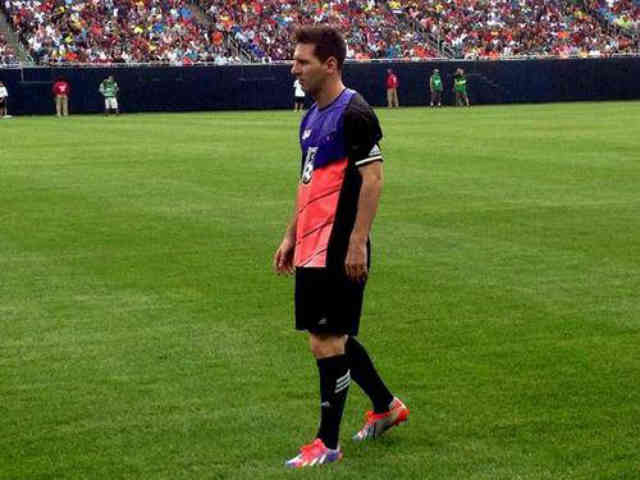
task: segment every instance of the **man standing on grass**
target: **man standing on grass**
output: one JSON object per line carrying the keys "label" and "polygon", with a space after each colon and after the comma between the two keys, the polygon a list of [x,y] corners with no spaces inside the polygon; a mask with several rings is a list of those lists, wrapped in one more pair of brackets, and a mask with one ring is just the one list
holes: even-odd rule
{"label": "man standing on grass", "polygon": [[8,114],[8,91],[6,87],[2,81],[0,81],[0,119],[9,118],[11,117]]}
{"label": "man standing on grass", "polygon": [[397,91],[399,84],[398,78],[394,73],[392,69],[388,69],[387,72],[386,82],[387,94],[388,108],[399,107],[399,103]]}
{"label": "man standing on grass", "polygon": [[70,86],[68,82],[63,78],[58,78],[54,84],[52,88],[52,92],[54,96],[55,103],[56,109],[56,114],[58,117],[63,116],[68,116],[68,101],[70,93]]}
{"label": "man standing on grass", "polygon": [[438,69],[434,69],[432,74],[429,79],[429,87],[431,96],[430,101],[430,107],[435,107],[433,106],[442,107],[441,103],[443,88],[443,86],[439,71]]}
{"label": "man standing on grass", "polygon": [[454,89],[456,106],[470,106],[466,87],[467,81],[462,68],[458,68],[455,73],[454,78]]}
{"label": "man standing on grass", "polygon": [[105,116],[108,116],[110,111],[112,111],[117,115],[119,114],[119,110],[117,98],[119,87],[113,76],[110,75],[102,81],[99,87],[99,92],[103,95],[105,102]]}
{"label": "man standing on grass", "polygon": [[316,359],[320,380],[321,418],[318,432],[313,442],[302,447],[299,454],[285,463],[287,467],[298,468],[334,462],[343,457],[338,442],[340,424],[351,378],[355,381],[371,399],[374,410],[367,412],[365,424],[352,439],[359,441],[376,438],[390,428],[407,420],[409,411],[399,399],[393,396],[381,379],[365,349],[357,340],[364,290],[370,267],[370,231],[377,208],[382,185],[382,155],[378,145],[382,134],[376,115],[362,96],[342,84],[342,68],[346,53],[346,42],[335,29],[324,26],[300,28],[295,35],[296,44],[292,72],[316,102],[303,118],[299,132],[302,151],[302,161],[295,213],[274,256],[274,268],[278,273],[295,274],[295,329],[309,331],[310,350]]}
{"label": "man standing on grass", "polygon": [[296,79],[293,84],[294,94],[294,111],[302,111],[304,107],[305,92],[300,84],[300,80]]}

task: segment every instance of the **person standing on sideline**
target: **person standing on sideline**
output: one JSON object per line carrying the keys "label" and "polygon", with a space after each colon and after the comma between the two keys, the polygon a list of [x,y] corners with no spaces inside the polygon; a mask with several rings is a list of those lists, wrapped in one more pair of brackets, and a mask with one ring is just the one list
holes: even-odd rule
{"label": "person standing on sideline", "polygon": [[392,69],[387,69],[386,85],[387,91],[388,108],[399,107],[399,104],[397,90],[399,83],[397,76],[394,73]]}
{"label": "person standing on sideline", "polygon": [[2,81],[0,81],[0,119],[6,118],[10,118],[10,115],[8,115],[8,99],[9,95],[6,87]]}
{"label": "person standing on sideline", "polygon": [[274,269],[278,274],[295,274],[295,327],[308,332],[311,351],[316,360],[320,381],[320,423],[315,440],[301,448],[298,455],[285,462],[289,468],[316,466],[340,460],[339,430],[349,386],[352,378],[371,399],[374,410],[367,412],[365,424],[353,437],[354,442],[373,439],[408,419],[409,409],[389,391],[376,370],[367,352],[357,339],[365,286],[369,274],[371,251],[369,236],[383,184],[382,154],[378,144],[383,135],[375,113],[359,93],[345,87],[342,81],[342,69],[346,53],[345,40],[335,29],[327,26],[307,26],[296,30],[292,72],[316,102],[304,116],[299,130],[302,158],[295,211],[273,259]]}
{"label": "person standing on sideline", "polygon": [[430,108],[435,106],[440,107],[442,106],[441,102],[443,89],[443,86],[439,71],[438,69],[434,69],[432,74],[429,79],[430,99]]}
{"label": "person standing on sideline", "polygon": [[470,105],[468,97],[467,92],[466,86],[467,82],[462,68],[458,68],[455,73],[454,78],[454,86],[455,98],[456,106],[465,106],[469,107]]}
{"label": "person standing on sideline", "polygon": [[70,93],[70,87],[68,82],[63,78],[59,77],[54,84],[52,88],[52,92],[54,96],[56,109],[56,114],[58,117],[63,116],[68,116],[68,100]]}
{"label": "person standing on sideline", "polygon": [[105,101],[105,116],[108,116],[111,109],[117,116],[119,113],[119,108],[118,104],[117,95],[119,91],[119,87],[113,76],[111,74],[100,83],[99,90],[103,96]]}
{"label": "person standing on sideline", "polygon": [[296,78],[293,84],[294,94],[294,111],[302,111],[304,107],[305,92],[300,83],[299,79]]}

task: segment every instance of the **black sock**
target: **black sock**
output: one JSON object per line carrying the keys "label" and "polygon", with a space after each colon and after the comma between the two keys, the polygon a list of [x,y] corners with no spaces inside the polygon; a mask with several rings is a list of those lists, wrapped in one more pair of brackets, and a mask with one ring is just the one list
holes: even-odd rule
{"label": "black sock", "polygon": [[338,444],[339,430],[350,381],[349,362],[346,354],[336,356],[318,359],[317,364],[320,376],[321,410],[321,420],[317,436],[329,449],[336,449]]}
{"label": "black sock", "polygon": [[390,403],[393,401],[393,396],[384,383],[377,372],[365,348],[353,337],[349,337],[346,343],[346,353],[349,358],[352,379],[358,384],[369,397],[373,404],[375,413],[382,413],[388,411]]}

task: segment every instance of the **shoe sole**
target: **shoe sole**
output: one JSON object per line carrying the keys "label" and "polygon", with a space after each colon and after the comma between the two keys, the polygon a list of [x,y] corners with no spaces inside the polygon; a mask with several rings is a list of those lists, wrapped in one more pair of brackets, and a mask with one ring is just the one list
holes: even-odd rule
{"label": "shoe sole", "polygon": [[311,463],[304,465],[291,465],[286,462],[285,463],[285,468],[290,469],[296,470],[305,468],[316,467],[333,463],[336,463],[342,460],[343,456],[343,452],[341,450],[337,458],[333,460],[320,463]]}

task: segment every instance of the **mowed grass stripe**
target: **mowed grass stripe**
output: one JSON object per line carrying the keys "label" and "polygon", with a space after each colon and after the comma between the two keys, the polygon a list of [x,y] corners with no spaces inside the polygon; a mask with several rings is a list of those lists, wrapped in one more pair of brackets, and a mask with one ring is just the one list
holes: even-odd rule
{"label": "mowed grass stripe", "polygon": [[0,218],[4,221],[0,244],[0,478],[221,478],[395,478],[456,479],[633,478],[637,474],[640,359],[635,355],[640,335],[638,221],[640,147],[633,128],[640,104],[613,102],[431,110],[417,108],[378,112],[384,129],[385,189],[374,233],[374,269],[368,290],[361,336],[390,385],[413,408],[410,425],[371,445],[353,446],[347,438],[359,427],[367,402],[353,384],[342,431],[345,461],[320,472],[284,472],[281,463],[314,434],[318,411],[316,371],[303,336],[292,329],[292,282],[270,272],[271,258],[292,208],[300,157],[296,139],[299,116],[291,112],[228,112],[51,118],[18,118],[0,124]]}

